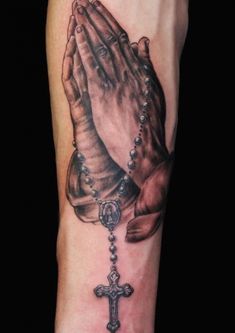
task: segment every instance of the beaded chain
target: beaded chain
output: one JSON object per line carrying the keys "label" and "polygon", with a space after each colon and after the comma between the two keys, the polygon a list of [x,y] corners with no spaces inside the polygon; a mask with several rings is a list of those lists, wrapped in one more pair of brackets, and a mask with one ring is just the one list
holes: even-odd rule
{"label": "beaded chain", "polygon": [[[137,166],[136,161],[138,154],[138,149],[143,143],[143,133],[144,127],[149,118],[148,112],[150,101],[149,102],[150,90],[150,77],[146,76],[144,81],[146,88],[144,92],[145,99],[141,107],[141,110],[139,116],[139,122],[138,133],[133,142],[133,146],[129,152],[128,171],[121,179],[119,188],[118,188],[116,197],[114,199],[102,200],[98,191],[95,186],[95,179],[91,176],[90,171],[85,162],[86,158],[78,148],[76,142],[73,140],[73,145],[77,151],[77,157],[81,165],[79,171],[85,175],[84,182],[90,189],[90,195],[97,204],[99,208],[99,219],[102,225],[104,225],[109,231],[108,239],[110,243],[109,246],[111,266],[109,276],[108,274],[109,286],[98,285],[94,290],[95,296],[100,297],[105,296],[109,298],[110,308],[110,321],[107,326],[107,329],[111,332],[115,333],[120,326],[120,323],[118,319],[118,301],[121,296],[128,297],[134,292],[134,289],[128,284],[121,286],[118,283],[120,277],[116,265],[118,259],[117,252],[117,247],[115,243],[117,240],[116,235],[114,235],[114,230],[121,218],[121,210],[122,198],[127,192],[127,188],[133,173]],[[147,73],[149,68],[144,64],[144,68]]]}

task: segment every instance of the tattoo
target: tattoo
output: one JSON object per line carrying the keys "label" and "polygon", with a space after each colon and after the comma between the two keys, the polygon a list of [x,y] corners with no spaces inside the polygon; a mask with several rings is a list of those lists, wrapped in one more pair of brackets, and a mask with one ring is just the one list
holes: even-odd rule
{"label": "tattoo", "polygon": [[120,326],[120,322],[118,318],[118,302],[120,297],[130,297],[134,290],[133,289],[129,284],[126,284],[122,286],[119,286],[118,283],[119,282],[120,276],[115,267],[114,266],[108,277],[108,280],[110,285],[109,286],[105,286],[101,285],[97,286],[94,291],[97,297],[102,297],[104,296],[108,297],[109,301],[109,305],[110,319],[109,323],[107,325],[107,329],[111,332],[116,332],[116,331]]}
{"label": "tattoo", "polygon": [[[166,110],[164,94],[150,57],[148,37],[143,37],[136,43],[130,43],[128,35],[106,8],[99,1],[77,0],[73,4],[73,10],[68,29],[68,38],[63,65],[63,82],[66,95],[69,103],[74,134],[74,151],[68,169],[66,190],[68,199],[79,219],[84,222],[100,222],[109,229],[111,239],[115,227],[120,223],[127,223],[126,242],[137,242],[148,238],[156,232],[163,220],[169,179],[171,171],[172,159],[165,144],[165,114]],[[118,286],[119,275],[115,265],[117,260],[115,245],[110,241],[112,267],[109,277],[110,287],[99,286],[94,290],[97,296],[108,296],[110,306],[110,322],[106,328],[115,333],[119,326],[117,305],[119,296],[128,296],[134,291],[130,285]],[[115,275],[115,281],[111,278]]]}

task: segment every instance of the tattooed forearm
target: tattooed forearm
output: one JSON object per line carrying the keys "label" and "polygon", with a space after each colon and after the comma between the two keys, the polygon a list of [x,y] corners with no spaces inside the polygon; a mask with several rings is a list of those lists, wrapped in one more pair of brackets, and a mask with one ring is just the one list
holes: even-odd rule
{"label": "tattooed forearm", "polygon": [[102,4],[98,1],[92,2],[79,0],[73,3],[73,10],[68,30],[68,39],[63,68],[63,79],[65,91],[69,102],[74,130],[74,141],[75,151],[72,157],[68,171],[67,192],[68,198],[80,220],[84,222],[96,222],[100,220],[98,203],[103,200],[116,199],[120,201],[122,213],[121,222],[127,224],[126,241],[131,242],[136,242],[147,238],[154,234],[163,220],[168,183],[171,169],[172,160],[165,143],[165,101],[163,92],[150,58],[149,47],[149,39],[145,37],[141,38],[138,43],[130,43],[128,35]]}
{"label": "tattooed forearm", "polygon": [[166,110],[164,94],[150,57],[149,45],[150,41],[147,37],[143,37],[137,42],[130,43],[128,35],[111,14],[99,1],[78,0],[73,3],[68,32],[68,38],[63,65],[63,84],[70,108],[74,137],[74,151],[69,165],[67,177],[67,197],[80,221],[85,222],[99,222],[109,230],[111,270],[108,276],[109,286],[99,285],[94,289],[96,297],[106,296],[109,300],[110,310],[110,320],[106,328],[111,332],[116,332],[120,326],[118,315],[118,301],[121,296],[130,297],[134,290],[130,284],[119,285],[119,275],[116,264],[118,259],[114,232],[120,223],[127,223],[126,242],[137,242],[148,238],[156,232],[163,220],[166,202],[167,189],[171,170],[172,158],[165,144],[165,124]]}

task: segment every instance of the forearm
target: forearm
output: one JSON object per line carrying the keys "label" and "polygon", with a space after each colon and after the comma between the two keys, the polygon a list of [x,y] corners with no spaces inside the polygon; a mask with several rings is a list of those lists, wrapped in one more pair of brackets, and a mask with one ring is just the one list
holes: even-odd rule
{"label": "forearm", "polygon": [[[100,164],[107,166],[103,170],[95,169],[96,178],[103,179],[109,172],[109,179],[125,175],[125,156],[119,165],[119,155],[115,156],[115,152],[102,136],[102,132],[96,122],[95,114],[98,110],[91,110],[95,121],[89,124],[90,133],[82,129],[82,125],[72,125],[70,111],[74,120],[73,110],[68,105],[61,78],[64,53],[68,38],[67,33],[68,21],[71,14],[71,1],[50,0],[48,12],[47,39],[48,69],[50,81],[54,135],[56,152],[60,206],[60,225],[58,239],[58,255],[59,277],[56,329],[56,333],[88,332],[103,332],[108,319],[108,300],[97,299],[92,290],[99,284],[108,285],[107,276],[109,272],[110,262],[108,231],[102,224],[85,223],[76,215],[71,203],[70,192],[71,186],[67,188],[68,201],[65,194],[67,170],[71,154],[79,149],[86,152],[86,163],[90,164],[92,170]],[[155,70],[163,88],[166,104],[166,116],[164,124],[165,134],[164,139],[168,156],[174,151],[174,140],[177,118],[177,104],[179,73],[179,61],[187,26],[187,1],[126,1],[120,0],[115,2],[107,0],[102,2],[128,33],[130,41],[137,41],[143,36],[147,36],[150,40],[150,55]],[[130,209],[124,209],[119,226],[115,229],[118,260],[116,264],[121,277],[119,284],[128,283],[135,289],[131,297],[119,300],[119,318],[121,322],[120,332],[153,332],[158,273],[161,242],[162,223],[141,236],[137,233],[132,239],[133,231],[128,236],[127,229],[127,224],[132,217],[142,218],[141,213],[132,212],[138,205],[142,207],[142,198],[141,194],[147,185],[140,186],[139,178],[133,176],[133,183]],[[167,188],[170,167],[166,167],[161,175],[157,177],[153,187],[161,186],[162,178]],[[108,186],[104,187],[101,181],[97,181],[100,191],[105,194],[110,193]],[[123,149],[127,157],[129,153],[128,142],[123,142]],[[137,173],[141,174],[141,159],[139,159]],[[92,219],[87,213],[82,213],[86,220]],[[152,221],[147,214],[145,225]],[[111,128],[107,127],[106,131],[112,137]],[[92,94],[91,105],[95,104],[94,99]],[[168,159],[164,157],[162,162],[167,163]],[[90,147],[86,147],[87,141],[91,143]],[[94,207],[92,214],[99,210]],[[75,148],[71,145],[75,139]],[[149,195],[155,196],[154,190]]]}

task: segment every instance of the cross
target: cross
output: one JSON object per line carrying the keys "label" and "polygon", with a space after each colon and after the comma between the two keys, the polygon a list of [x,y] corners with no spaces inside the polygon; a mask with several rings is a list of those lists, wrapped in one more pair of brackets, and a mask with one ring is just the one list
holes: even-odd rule
{"label": "cross", "polygon": [[120,297],[130,297],[134,290],[129,284],[125,284],[121,286],[118,285],[119,279],[120,279],[120,275],[117,270],[115,266],[113,266],[109,275],[108,276],[109,286],[99,285],[94,289],[94,294],[98,297],[106,296],[109,300],[109,306],[110,320],[108,324],[107,323],[107,328],[111,333],[115,333],[119,328],[120,326],[120,322],[118,318],[118,302]]}

